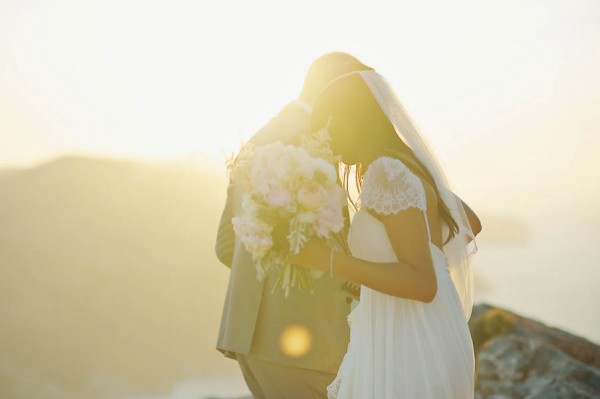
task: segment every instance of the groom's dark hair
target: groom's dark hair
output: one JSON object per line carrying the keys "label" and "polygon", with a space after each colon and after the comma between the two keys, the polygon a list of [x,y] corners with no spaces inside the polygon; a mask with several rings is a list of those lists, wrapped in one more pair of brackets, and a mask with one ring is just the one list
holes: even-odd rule
{"label": "groom's dark hair", "polygon": [[299,98],[311,104],[320,91],[331,81],[337,77],[349,72],[361,70],[372,70],[374,69],[364,64],[355,57],[349,54],[342,52],[330,52],[318,57],[311,65],[305,77],[303,88]]}

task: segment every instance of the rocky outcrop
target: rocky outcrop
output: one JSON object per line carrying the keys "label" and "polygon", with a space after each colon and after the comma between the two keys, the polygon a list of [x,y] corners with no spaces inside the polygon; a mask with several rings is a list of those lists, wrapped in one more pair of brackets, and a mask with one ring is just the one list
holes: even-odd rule
{"label": "rocky outcrop", "polygon": [[549,327],[536,321],[519,316],[506,310],[486,305],[477,305],[469,322],[476,353],[476,399],[507,399],[518,398],[537,399],[600,398],[600,347],[591,342],[558,329]]}

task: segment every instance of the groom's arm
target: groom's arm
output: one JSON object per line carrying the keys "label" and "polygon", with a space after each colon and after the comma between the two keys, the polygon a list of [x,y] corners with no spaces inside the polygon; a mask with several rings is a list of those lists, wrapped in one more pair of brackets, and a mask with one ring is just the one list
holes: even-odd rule
{"label": "groom's arm", "polygon": [[233,185],[229,184],[227,191],[227,197],[225,206],[221,216],[217,234],[215,249],[216,255],[220,262],[230,268],[232,263],[235,240],[235,235],[232,224],[233,210]]}

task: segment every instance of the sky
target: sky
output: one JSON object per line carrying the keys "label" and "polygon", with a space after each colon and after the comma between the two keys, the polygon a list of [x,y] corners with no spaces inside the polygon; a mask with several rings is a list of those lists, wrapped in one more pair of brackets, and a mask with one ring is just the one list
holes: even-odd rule
{"label": "sky", "polygon": [[[533,141],[556,140],[560,137],[493,135],[495,128],[542,101],[556,101],[557,108],[563,106],[557,94],[568,95],[583,107],[598,107],[598,95],[590,89],[599,88],[600,52],[597,45],[600,38],[600,3],[593,1],[460,1],[456,2],[258,1],[92,1],[3,1],[0,6],[0,166],[28,165],[65,153],[86,153],[157,159],[198,154],[217,157],[236,148],[299,92],[304,74],[313,59],[327,51],[342,50],[355,55],[387,76],[436,149],[450,151],[473,141],[519,141],[521,146]],[[582,109],[581,116],[589,118],[592,110]]]}
{"label": "sky", "polygon": [[[568,295],[574,289],[579,293],[571,309],[598,299],[590,282],[598,280],[600,232],[600,187],[598,183],[600,131],[600,2],[594,0],[380,1],[284,1],[88,0],[1,0],[0,5],[0,167],[28,167],[68,153],[156,160],[196,156],[222,164],[225,154],[233,152],[299,92],[309,63],[327,51],[347,51],[384,74],[421,128],[461,196],[484,217],[484,231],[496,244],[506,242],[500,253],[482,250],[480,261],[490,280],[503,273],[504,282],[515,279],[519,261],[497,273],[506,258],[548,263],[562,257],[576,263],[554,264],[553,278],[560,280],[567,273],[575,279],[573,285],[546,295]],[[553,317],[553,307],[515,302],[520,309],[569,326],[570,309]],[[600,315],[596,315],[578,331],[598,339]],[[531,236],[535,242],[521,256],[513,243]],[[495,298],[509,303],[514,296],[510,290],[500,290]],[[540,271],[537,267],[523,281],[532,283]],[[562,253],[545,252],[549,244]]]}

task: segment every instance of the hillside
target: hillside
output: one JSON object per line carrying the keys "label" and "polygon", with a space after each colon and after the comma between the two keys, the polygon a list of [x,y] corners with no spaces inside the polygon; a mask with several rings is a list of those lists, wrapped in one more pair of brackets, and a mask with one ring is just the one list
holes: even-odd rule
{"label": "hillside", "polygon": [[213,253],[215,228],[224,199],[226,178],[221,174],[183,165],[153,164],[115,160],[65,157],[29,170],[0,174],[0,340],[0,398],[27,398],[116,397],[120,394],[165,390],[176,382],[199,375],[207,376],[235,372],[235,365],[213,350],[227,277],[227,269],[218,263]]}

